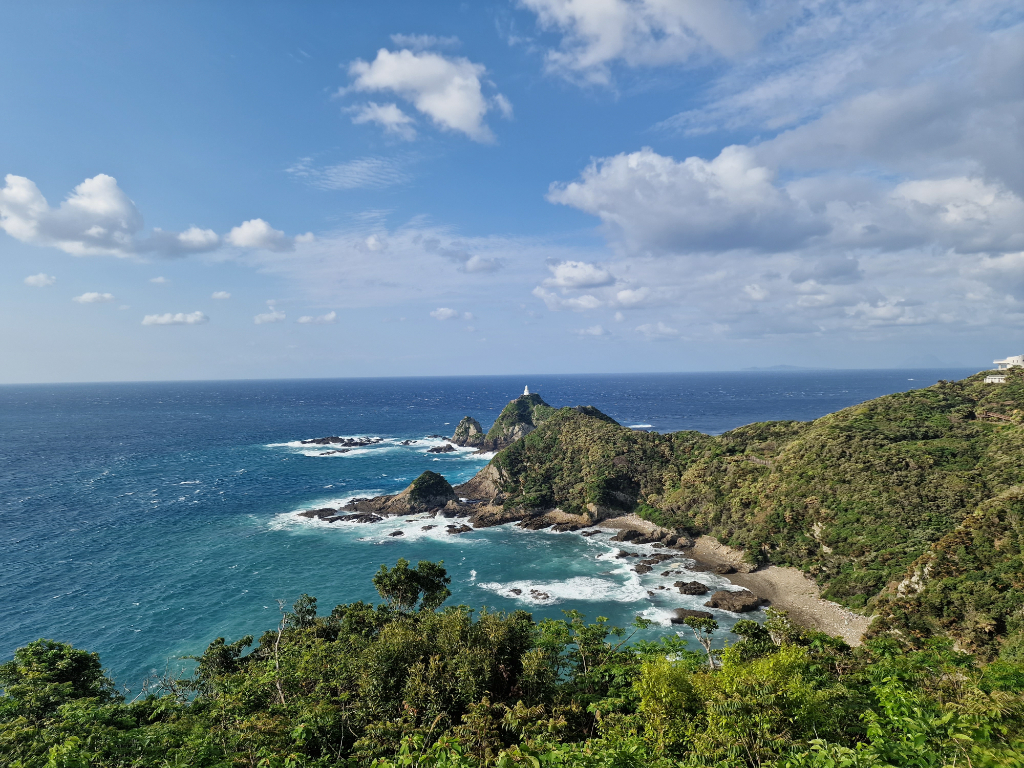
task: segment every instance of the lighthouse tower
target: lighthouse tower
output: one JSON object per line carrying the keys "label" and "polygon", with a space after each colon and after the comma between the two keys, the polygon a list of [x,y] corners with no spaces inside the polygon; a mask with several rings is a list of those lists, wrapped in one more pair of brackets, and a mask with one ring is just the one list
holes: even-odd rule
{"label": "lighthouse tower", "polygon": [[528,386],[526,386],[525,388],[524,386],[524,391],[523,396],[529,396],[530,394]]}

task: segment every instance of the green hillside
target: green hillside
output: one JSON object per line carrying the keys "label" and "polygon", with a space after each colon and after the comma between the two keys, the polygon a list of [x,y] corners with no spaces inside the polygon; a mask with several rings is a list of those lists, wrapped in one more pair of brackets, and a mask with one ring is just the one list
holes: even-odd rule
{"label": "green hillside", "polygon": [[[751,562],[797,566],[818,579],[826,597],[856,608],[884,614],[909,636],[946,631],[983,654],[993,655],[1023,629],[1019,606],[1022,583],[997,579],[995,573],[1019,556],[1016,488],[1024,484],[1024,371],[1010,371],[1005,384],[984,384],[984,373],[965,380],[878,398],[811,422],[768,422],[749,425],[715,437],[689,431],[664,435],[629,430],[593,414],[565,407],[493,459],[506,505],[583,512],[591,505],[613,511],[634,511],[662,525],[715,536],[724,543],[744,549]],[[1000,599],[967,598],[958,593],[966,582],[961,574],[955,588],[942,571],[931,572],[897,590],[922,556],[946,551],[964,536],[984,537],[1006,531],[969,570],[972,591],[1013,593]],[[948,615],[943,606],[953,590],[971,605],[959,611],[990,631],[978,633]],[[901,616],[913,614],[910,603],[935,604],[911,626]],[[982,527],[968,520],[978,511],[997,522]]]}

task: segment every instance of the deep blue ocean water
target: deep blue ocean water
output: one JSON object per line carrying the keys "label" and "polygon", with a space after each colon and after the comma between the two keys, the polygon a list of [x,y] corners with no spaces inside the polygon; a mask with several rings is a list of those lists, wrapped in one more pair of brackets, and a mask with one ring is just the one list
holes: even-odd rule
{"label": "deep blue ocean water", "polygon": [[[341,602],[377,599],[369,579],[382,563],[393,564],[397,558],[443,560],[453,580],[451,602],[507,610],[526,608],[539,617],[560,617],[570,607],[624,626],[638,613],[662,622],[646,634],[673,632],[665,622],[673,607],[698,607],[705,598],[676,596],[655,587],[680,577],[638,576],[614,558],[606,538],[524,531],[509,525],[456,536],[421,529],[432,521],[400,519],[368,526],[315,523],[293,513],[359,496],[399,491],[426,469],[438,471],[455,484],[471,477],[487,460],[468,451],[438,456],[425,451],[440,442],[425,435],[450,435],[461,416],[472,415],[486,427],[526,384],[553,406],[592,404],[624,424],[666,432],[689,428],[715,434],[756,420],[811,419],[870,398],[972,374],[960,369],[431,378],[0,386],[0,660],[34,638],[50,637],[96,651],[117,682],[136,689],[146,675],[182,669],[184,655],[200,653],[212,639],[258,633],[277,625],[279,599],[290,605],[303,592],[317,596],[322,613]],[[383,437],[386,442],[344,454],[319,456],[326,449],[296,445],[298,440],[330,435]],[[714,586],[728,584],[720,577],[700,575]],[[549,598],[530,598],[530,588],[546,592]]]}

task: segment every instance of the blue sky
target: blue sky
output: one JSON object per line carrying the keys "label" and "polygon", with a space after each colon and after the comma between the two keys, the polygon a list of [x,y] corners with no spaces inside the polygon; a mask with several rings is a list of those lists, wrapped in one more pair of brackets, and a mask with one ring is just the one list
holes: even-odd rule
{"label": "blue sky", "polygon": [[467,3],[53,2],[7,4],[0,35],[0,301],[0,382],[197,379],[498,373],[723,370],[779,364],[867,367],[954,363],[980,367],[1022,349],[1024,318],[1024,15],[1017,2],[884,3],[880,2],[697,3],[680,0],[515,0]]}

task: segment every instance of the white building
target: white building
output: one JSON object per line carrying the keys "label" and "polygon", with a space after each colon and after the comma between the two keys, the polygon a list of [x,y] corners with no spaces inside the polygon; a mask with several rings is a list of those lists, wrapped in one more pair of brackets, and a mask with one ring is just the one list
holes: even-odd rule
{"label": "white building", "polygon": [[1017,355],[1015,356],[1011,356],[1001,360],[992,361],[997,365],[998,370],[1005,370],[1017,367],[1024,367],[1024,355]]}
{"label": "white building", "polygon": [[1005,383],[1006,379],[1006,375],[993,374],[985,376],[984,383]]}

